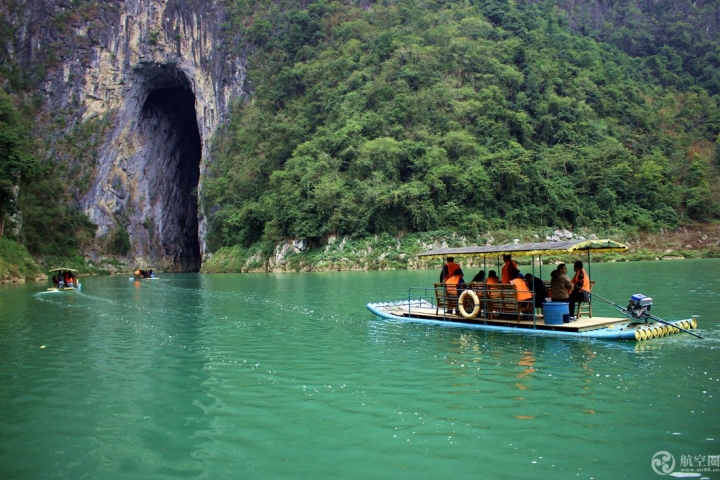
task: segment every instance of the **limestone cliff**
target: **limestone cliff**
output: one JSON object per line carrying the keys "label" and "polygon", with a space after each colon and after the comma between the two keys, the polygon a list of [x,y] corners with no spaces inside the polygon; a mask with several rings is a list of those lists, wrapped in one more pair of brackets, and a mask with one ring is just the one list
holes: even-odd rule
{"label": "limestone cliff", "polygon": [[[86,188],[74,188],[75,201],[99,228],[97,234],[100,240],[119,230],[127,232],[132,248],[124,261],[177,271],[198,271],[206,251],[205,244],[206,222],[197,200],[202,193],[202,176],[211,159],[210,140],[227,116],[230,102],[243,97],[246,70],[244,48],[231,31],[223,28],[226,15],[221,1],[208,0],[48,1],[36,0],[10,5],[0,1],[0,11],[16,31],[16,40],[9,50],[19,65],[34,69],[40,59],[45,67],[40,92],[44,98],[47,123],[62,111],[67,122],[58,126],[60,136],[78,125],[102,118],[105,129],[90,162],[78,166],[88,180]],[[50,159],[54,152],[50,147],[47,154]]]}

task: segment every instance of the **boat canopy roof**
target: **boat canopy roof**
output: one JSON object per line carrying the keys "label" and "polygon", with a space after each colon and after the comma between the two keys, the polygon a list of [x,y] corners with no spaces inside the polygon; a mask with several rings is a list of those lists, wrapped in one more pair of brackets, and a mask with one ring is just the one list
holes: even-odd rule
{"label": "boat canopy roof", "polygon": [[430,257],[444,257],[448,256],[459,257],[470,257],[495,256],[506,254],[521,256],[571,254],[577,252],[623,252],[629,249],[627,245],[608,239],[600,239],[596,240],[577,240],[520,244],[510,244],[495,246],[482,246],[447,248],[431,250],[420,254],[419,256]]}
{"label": "boat canopy roof", "polygon": [[58,267],[60,268],[56,268],[49,270],[49,272],[53,272],[68,271],[75,273],[79,273],[79,270],[67,267]]}

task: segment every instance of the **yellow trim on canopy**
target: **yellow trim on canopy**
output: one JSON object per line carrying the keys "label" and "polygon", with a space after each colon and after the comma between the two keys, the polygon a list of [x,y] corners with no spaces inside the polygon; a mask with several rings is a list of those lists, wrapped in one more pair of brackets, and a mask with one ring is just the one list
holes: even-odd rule
{"label": "yellow trim on canopy", "polygon": [[504,254],[519,256],[550,255],[556,255],[571,254],[578,251],[589,251],[605,253],[612,252],[623,252],[629,250],[627,245],[608,239],[598,240],[580,240],[553,242],[544,242],[525,244],[509,244],[497,246],[481,246],[448,248],[431,250],[418,255],[422,257],[478,257],[491,255],[496,256]]}
{"label": "yellow trim on canopy", "polygon": [[56,272],[65,271],[69,271],[74,273],[79,272],[79,270],[67,267],[61,267],[59,268],[55,268],[48,271],[51,272]]}

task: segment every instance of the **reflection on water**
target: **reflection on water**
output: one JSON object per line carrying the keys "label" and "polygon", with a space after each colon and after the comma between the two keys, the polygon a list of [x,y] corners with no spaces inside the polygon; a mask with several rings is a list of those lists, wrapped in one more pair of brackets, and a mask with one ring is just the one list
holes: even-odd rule
{"label": "reflection on water", "polygon": [[[718,321],[713,317],[720,285],[720,261],[593,265],[591,272],[600,295],[622,304],[635,292],[654,296],[654,314],[671,319],[698,314],[704,341],[683,334],[637,343],[541,337],[385,321],[373,317],[364,307],[366,302],[404,298],[406,288],[434,281],[436,271],[358,272],[263,275],[163,275],[159,280],[138,282],[116,277],[86,278],[82,293],[47,293],[34,284],[0,289],[0,372],[4,380],[0,394],[1,478],[35,478],[44,476],[110,478],[229,478],[444,478],[450,470],[455,475],[494,478],[576,477],[589,478],[651,478],[651,457],[661,449],[676,455],[719,455],[718,436],[720,371]],[[710,273],[701,286],[694,284],[699,267]],[[612,305],[594,305],[594,313],[612,312]]]}

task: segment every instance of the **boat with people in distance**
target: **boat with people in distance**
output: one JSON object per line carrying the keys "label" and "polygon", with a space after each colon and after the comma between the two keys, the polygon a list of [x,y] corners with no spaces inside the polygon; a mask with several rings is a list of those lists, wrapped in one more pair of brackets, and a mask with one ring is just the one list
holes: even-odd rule
{"label": "boat with people in distance", "polygon": [[79,270],[67,267],[60,267],[49,270],[52,275],[53,286],[48,288],[47,291],[57,291],[61,292],[80,291],[82,286],[78,276]]}
{"label": "boat with people in distance", "polygon": [[137,267],[133,273],[135,275],[128,280],[150,280],[159,279],[156,277],[152,268],[143,268]]}
{"label": "boat with people in distance", "polygon": [[[367,304],[367,309],[380,318],[399,321],[406,321],[498,331],[617,340],[646,340],[682,332],[701,338],[697,333],[690,331],[697,328],[696,318],[667,321],[651,314],[652,298],[641,294],[632,294],[626,308],[593,292],[594,280],[577,287],[579,292],[585,296],[575,302],[576,308],[569,310],[570,302],[554,301],[549,297],[541,298],[537,295],[543,286],[531,281],[490,282],[485,280],[454,285],[446,281],[425,287],[410,287],[406,299]],[[536,278],[535,267],[542,264],[542,255],[571,256],[587,254],[589,269],[591,253],[622,252],[628,249],[627,245],[612,240],[600,239],[596,240],[580,240],[436,249],[422,253],[421,258],[478,258],[485,267],[489,258],[493,267],[501,256],[510,261],[511,257],[531,257],[532,278]],[[616,317],[600,317],[591,315],[593,299],[614,305],[620,315]]]}

